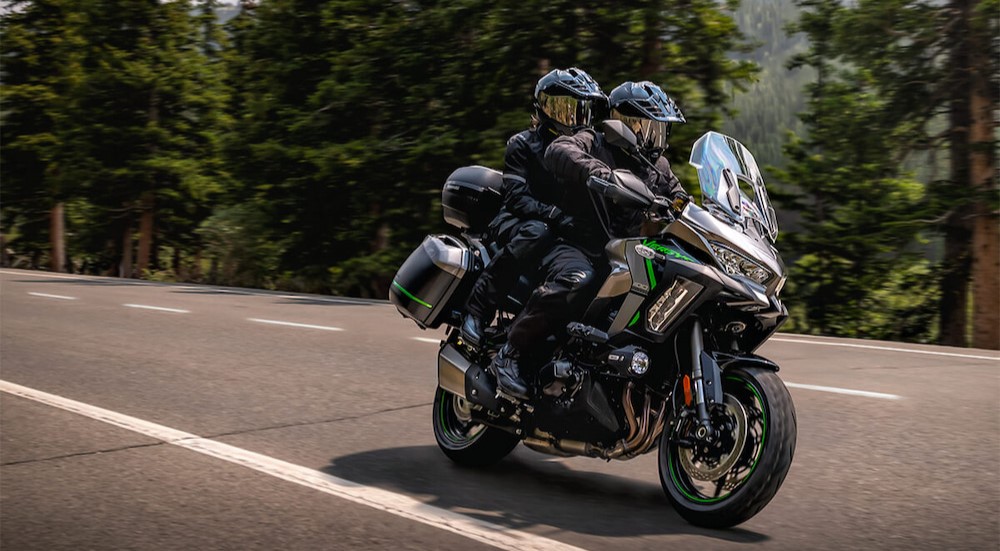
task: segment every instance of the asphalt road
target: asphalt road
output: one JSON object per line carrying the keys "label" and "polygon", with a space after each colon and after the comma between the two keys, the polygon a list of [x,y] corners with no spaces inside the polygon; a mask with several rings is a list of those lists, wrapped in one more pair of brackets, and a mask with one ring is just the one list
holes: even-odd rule
{"label": "asphalt road", "polygon": [[438,332],[423,332],[384,302],[0,270],[0,546],[4,551],[72,549],[574,549],[1000,549],[1000,356],[997,352],[880,342],[777,335],[759,351],[779,363],[796,405],[800,435],[792,469],[777,496],[759,515],[735,529],[713,531],[690,526],[674,512],[660,490],[654,453],[626,462],[555,458],[520,448],[493,470],[457,468],[437,450],[430,426]]}

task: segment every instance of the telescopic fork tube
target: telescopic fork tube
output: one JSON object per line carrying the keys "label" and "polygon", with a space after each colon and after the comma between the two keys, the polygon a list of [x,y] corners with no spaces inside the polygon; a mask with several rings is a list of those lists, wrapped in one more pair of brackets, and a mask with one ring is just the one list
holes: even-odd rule
{"label": "telescopic fork tube", "polygon": [[694,397],[699,424],[695,436],[700,439],[705,439],[713,433],[711,422],[707,410],[703,380],[703,373],[701,363],[701,355],[704,349],[702,337],[702,327],[697,318],[693,324],[691,337],[692,379],[694,390]]}

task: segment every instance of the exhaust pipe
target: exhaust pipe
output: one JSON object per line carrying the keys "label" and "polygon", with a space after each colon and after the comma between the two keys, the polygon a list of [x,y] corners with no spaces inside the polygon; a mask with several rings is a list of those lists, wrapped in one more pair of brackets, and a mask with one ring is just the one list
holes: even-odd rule
{"label": "exhaust pipe", "polygon": [[465,381],[466,373],[469,369],[472,363],[467,359],[451,344],[447,344],[439,351],[438,362],[438,385],[443,389],[465,400],[470,400],[466,395],[466,385]]}
{"label": "exhaust pipe", "polygon": [[492,411],[504,413],[504,409],[496,398],[496,384],[492,377],[481,367],[464,356],[454,345],[449,343],[442,347],[438,357],[438,385],[443,389],[470,402],[480,405]]}

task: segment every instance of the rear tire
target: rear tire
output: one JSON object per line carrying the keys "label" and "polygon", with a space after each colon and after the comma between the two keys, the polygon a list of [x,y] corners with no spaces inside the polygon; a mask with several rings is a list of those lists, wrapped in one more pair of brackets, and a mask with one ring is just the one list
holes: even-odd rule
{"label": "rear tire", "polygon": [[739,368],[723,372],[723,388],[725,405],[714,409],[713,420],[728,424],[730,430],[721,436],[717,445],[696,446],[692,448],[681,447],[670,437],[681,437],[694,440],[689,431],[693,432],[694,422],[689,418],[681,421],[681,426],[671,434],[665,431],[659,446],[658,459],[661,484],[667,496],[680,515],[694,525],[713,528],[726,528],[745,522],[765,507],[777,492],[790,467],[796,443],[797,426],[794,408],[790,395],[779,377],[772,371],[756,368]]}
{"label": "rear tire", "polygon": [[497,428],[485,425],[474,420],[471,415],[471,405],[466,400],[438,387],[435,396],[433,406],[433,423],[435,439],[442,452],[454,462],[464,466],[483,467],[493,465],[508,455],[518,444],[519,438],[512,434]]}

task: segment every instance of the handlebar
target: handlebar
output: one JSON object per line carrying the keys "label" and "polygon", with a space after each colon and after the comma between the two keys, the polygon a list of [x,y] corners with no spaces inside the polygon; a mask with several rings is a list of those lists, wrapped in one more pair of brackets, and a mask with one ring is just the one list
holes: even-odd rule
{"label": "handlebar", "polygon": [[590,176],[587,181],[586,184],[589,189],[604,195],[604,190],[608,187],[612,185],[612,183],[606,180],[600,178],[596,176]]}
{"label": "handlebar", "polygon": [[605,180],[595,176],[591,176],[587,181],[587,187],[600,195],[609,199],[616,204],[629,208],[647,208],[651,205],[647,199],[613,182]]}
{"label": "handlebar", "polygon": [[677,214],[686,206],[686,200],[674,200],[661,196],[656,196],[650,201],[649,197],[644,197],[612,181],[605,180],[596,176],[590,176],[586,183],[587,188],[599,195],[608,199],[614,203],[627,208],[642,209],[652,215],[665,218],[676,219]]}

